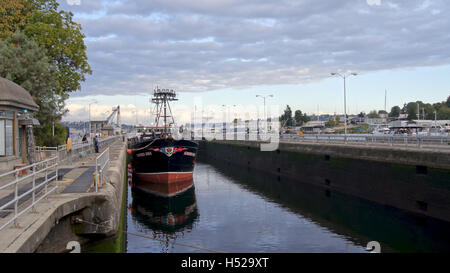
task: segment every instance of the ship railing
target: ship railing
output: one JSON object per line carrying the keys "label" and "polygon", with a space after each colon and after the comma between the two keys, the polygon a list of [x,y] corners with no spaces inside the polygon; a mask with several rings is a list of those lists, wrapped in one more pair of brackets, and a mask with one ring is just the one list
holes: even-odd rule
{"label": "ship railing", "polygon": [[95,187],[95,191],[98,192],[98,188],[102,186],[102,185],[105,181],[105,177],[106,173],[109,169],[110,161],[110,149],[108,146],[98,157],[97,155],[96,159],[95,168],[96,166],[95,173],[95,177],[94,181]]}
{"label": "ship railing", "polygon": [[[10,181],[0,187],[0,191],[6,190],[13,191],[13,198],[0,205],[0,216],[5,219],[0,218],[0,231],[13,222],[15,227],[19,227],[17,220],[19,217],[31,209],[35,212],[34,208],[38,202],[45,198],[57,189],[58,185],[56,182],[58,177],[58,159],[55,155],[54,157],[23,167],[4,173],[0,175],[0,181],[3,180]],[[13,213],[11,218],[9,215]]]}

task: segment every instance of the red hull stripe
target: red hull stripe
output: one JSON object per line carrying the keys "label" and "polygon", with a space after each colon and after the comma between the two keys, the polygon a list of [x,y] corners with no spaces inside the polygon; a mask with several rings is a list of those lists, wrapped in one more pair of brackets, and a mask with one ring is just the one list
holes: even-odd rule
{"label": "red hull stripe", "polygon": [[182,182],[188,180],[192,180],[193,176],[193,172],[162,172],[158,173],[137,173],[135,174],[137,179],[138,180],[142,182],[147,182],[159,184],[168,184]]}

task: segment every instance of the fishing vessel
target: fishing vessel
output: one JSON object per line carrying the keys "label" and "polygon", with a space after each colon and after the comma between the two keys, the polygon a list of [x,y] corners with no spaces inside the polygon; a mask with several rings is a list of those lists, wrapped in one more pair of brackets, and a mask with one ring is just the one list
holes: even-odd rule
{"label": "fishing vessel", "polygon": [[157,87],[153,92],[152,101],[155,105],[154,111],[155,115],[155,126],[142,127],[143,130],[137,135],[136,139],[127,151],[131,158],[131,162],[133,177],[133,186],[152,194],[159,193],[165,196],[173,196],[181,193],[193,186],[193,174],[198,146],[196,142],[190,140],[180,139],[176,139],[182,132],[182,127],[176,127],[175,122],[170,106],[169,102],[178,100],[176,97],[176,92],[170,89],[161,89]]}

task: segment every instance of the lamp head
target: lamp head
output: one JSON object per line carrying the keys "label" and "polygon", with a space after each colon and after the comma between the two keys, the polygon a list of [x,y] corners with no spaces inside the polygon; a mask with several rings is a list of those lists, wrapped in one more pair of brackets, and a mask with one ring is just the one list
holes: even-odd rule
{"label": "lamp head", "polygon": [[337,75],[337,73],[333,72],[330,74],[333,76]]}
{"label": "lamp head", "polygon": [[355,72],[354,72],[350,74],[354,75],[352,76],[357,76],[359,74]]}

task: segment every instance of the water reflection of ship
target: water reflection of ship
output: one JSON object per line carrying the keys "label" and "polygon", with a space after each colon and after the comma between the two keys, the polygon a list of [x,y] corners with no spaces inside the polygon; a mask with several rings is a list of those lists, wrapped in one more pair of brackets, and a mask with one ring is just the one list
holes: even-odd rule
{"label": "water reflection of ship", "polygon": [[192,185],[189,189],[178,195],[170,197],[165,197],[161,195],[151,194],[144,192],[138,188],[133,188],[132,193],[133,200],[132,203],[132,208],[133,216],[142,223],[151,229],[155,229],[170,233],[178,231],[190,226],[198,216],[195,195],[195,189]]}
{"label": "water reflection of ship", "polygon": [[133,219],[151,230],[153,237],[158,240],[164,243],[165,252],[168,252],[169,242],[174,242],[180,235],[183,236],[185,230],[190,230],[193,224],[198,218],[198,213],[195,195],[195,189],[191,180],[191,186],[180,194],[168,197],[161,194],[151,194],[138,188],[132,188],[132,204],[130,209]]}

